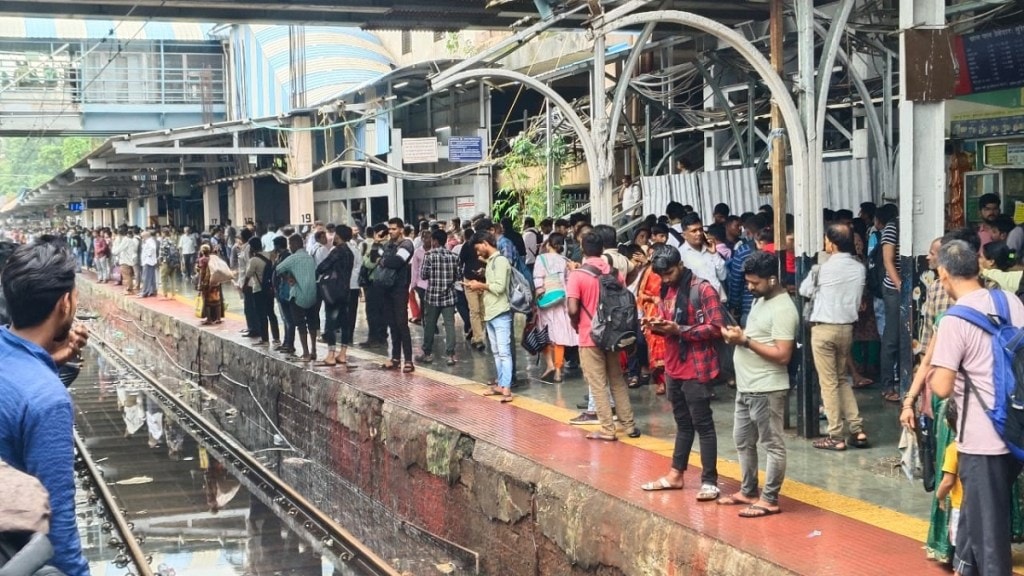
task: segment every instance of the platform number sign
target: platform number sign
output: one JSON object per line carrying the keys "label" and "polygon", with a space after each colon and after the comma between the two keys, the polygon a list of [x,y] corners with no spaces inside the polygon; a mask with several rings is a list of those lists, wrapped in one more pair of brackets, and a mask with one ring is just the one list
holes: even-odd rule
{"label": "platform number sign", "polygon": [[72,212],[80,212],[84,211],[84,202],[68,202],[68,210]]}
{"label": "platform number sign", "polygon": [[305,213],[301,215],[301,223],[306,224],[312,223],[312,215],[309,213]]}

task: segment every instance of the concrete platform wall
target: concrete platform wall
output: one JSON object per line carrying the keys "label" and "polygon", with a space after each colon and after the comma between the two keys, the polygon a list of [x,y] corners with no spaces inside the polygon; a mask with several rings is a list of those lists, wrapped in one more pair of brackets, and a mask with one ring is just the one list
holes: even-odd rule
{"label": "concrete platform wall", "polygon": [[[136,358],[171,379],[185,369],[206,374],[227,373],[237,384],[220,377],[201,377],[203,387],[213,398],[202,401],[207,413],[251,450],[273,446],[273,431],[255,405],[256,400],[307,459],[278,452],[281,476],[375,549],[387,549],[388,534],[359,534],[366,506],[352,506],[352,486],[385,510],[410,523],[481,555],[481,574],[521,576],[535,574],[580,575],[756,575],[789,574],[782,568],[675,523],[492,444],[475,439],[471,430],[458,430],[412,404],[380,397],[366,381],[381,375],[366,363],[348,375],[340,371],[331,379],[230,339],[236,329],[214,332],[198,327],[195,318],[178,318],[146,302],[111,294],[110,288],[80,282],[80,303],[102,315],[95,329],[106,338],[136,349]],[[696,506],[689,498],[672,500],[673,505]],[[237,408],[238,417],[224,416],[227,407]],[[425,387],[438,385],[419,377]]]}

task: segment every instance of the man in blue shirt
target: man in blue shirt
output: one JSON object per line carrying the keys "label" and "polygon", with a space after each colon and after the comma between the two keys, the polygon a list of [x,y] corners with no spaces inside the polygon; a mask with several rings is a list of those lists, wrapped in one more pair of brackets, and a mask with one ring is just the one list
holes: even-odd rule
{"label": "man in blue shirt", "polygon": [[75,283],[75,260],[67,247],[51,236],[43,236],[34,243],[19,247],[8,261],[2,272],[3,292],[9,306],[11,326],[0,329],[0,364],[5,367],[0,373],[0,459],[18,469],[36,477],[49,492],[52,515],[49,538],[55,549],[52,564],[68,576],[89,575],[89,567],[82,553],[75,515],[75,498],[73,424],[74,419],[71,398],[58,376],[55,359],[78,353],[79,340],[71,336],[78,301]]}

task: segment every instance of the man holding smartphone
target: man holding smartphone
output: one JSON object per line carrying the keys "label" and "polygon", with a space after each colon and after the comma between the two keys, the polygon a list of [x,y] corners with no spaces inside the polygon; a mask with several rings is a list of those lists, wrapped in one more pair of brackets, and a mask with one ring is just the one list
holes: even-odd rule
{"label": "man holding smartphone", "polygon": [[710,501],[719,498],[717,463],[717,437],[711,408],[712,382],[719,376],[720,366],[716,343],[721,339],[721,330],[725,323],[724,311],[717,289],[683,265],[679,249],[665,244],[658,244],[652,249],[651,260],[652,271],[662,278],[660,312],[658,316],[644,318],[643,322],[655,333],[665,337],[665,367],[666,385],[677,429],[671,469],[665,476],[641,486],[645,491],[680,490],[695,436],[699,435],[702,473],[700,489],[696,496],[698,501]]}

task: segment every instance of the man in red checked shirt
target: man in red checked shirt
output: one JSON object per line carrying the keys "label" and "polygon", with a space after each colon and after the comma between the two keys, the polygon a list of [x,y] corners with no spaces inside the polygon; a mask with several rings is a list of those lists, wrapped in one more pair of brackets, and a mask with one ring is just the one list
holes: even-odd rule
{"label": "man in red checked shirt", "polygon": [[720,366],[716,344],[722,337],[720,328],[725,325],[725,316],[718,292],[709,282],[698,277],[681,263],[680,251],[666,244],[657,244],[651,254],[652,271],[662,278],[660,315],[642,319],[654,333],[666,336],[665,365],[666,385],[677,429],[671,469],[664,477],[640,486],[644,491],[678,490],[683,488],[683,479],[695,437],[699,434],[701,465],[701,487],[696,496],[697,501],[712,501],[719,497],[717,465],[717,437],[711,409],[712,383],[719,375]]}

